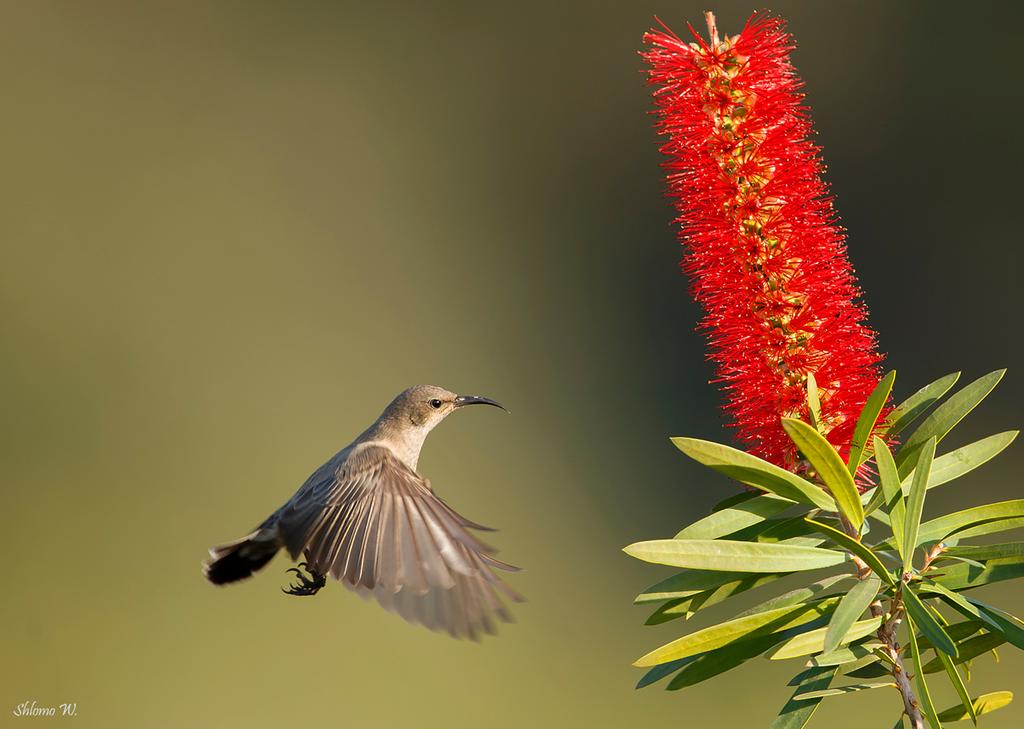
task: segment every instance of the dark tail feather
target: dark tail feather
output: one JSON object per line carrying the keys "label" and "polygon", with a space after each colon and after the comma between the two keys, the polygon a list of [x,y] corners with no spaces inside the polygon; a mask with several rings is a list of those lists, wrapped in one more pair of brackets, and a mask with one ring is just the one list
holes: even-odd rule
{"label": "dark tail feather", "polygon": [[234,542],[210,548],[210,559],[203,564],[203,575],[213,584],[221,585],[247,578],[270,562],[280,547],[272,543],[253,540],[255,533]]}

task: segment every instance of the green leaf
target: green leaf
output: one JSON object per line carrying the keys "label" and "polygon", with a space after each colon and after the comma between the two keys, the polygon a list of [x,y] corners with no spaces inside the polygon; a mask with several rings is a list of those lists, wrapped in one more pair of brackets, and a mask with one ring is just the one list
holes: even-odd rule
{"label": "green leaf", "polygon": [[752,607],[736,616],[742,617],[770,610],[813,601],[825,597],[823,594],[840,582],[855,579],[852,574],[830,575],[809,585],[800,587],[772,598]]}
{"label": "green leaf", "polygon": [[1017,648],[1024,649],[1024,629],[1018,621],[1010,615],[977,601],[954,592],[937,583],[925,584],[922,589],[939,594],[945,601],[949,605],[968,618],[976,618],[982,621],[989,630],[1000,635]]}
{"label": "green leaf", "polygon": [[883,644],[879,642],[868,641],[863,643],[846,646],[830,652],[824,652],[810,659],[813,666],[846,665],[873,656],[875,648],[880,648]]}
{"label": "green leaf", "polygon": [[982,568],[967,564],[947,565],[943,566],[940,573],[931,576],[934,581],[954,591],[960,591],[1024,576],[1024,557],[1012,557],[1004,559],[992,559]]}
{"label": "green leaf", "polygon": [[667,686],[666,690],[675,690],[694,685],[732,669],[761,654],[784,640],[788,632],[784,632],[746,640],[739,640],[717,649],[700,655],[692,662],[683,667]]}
{"label": "green leaf", "polygon": [[758,493],[747,491],[740,492],[726,497],[714,505],[710,511],[713,513],[727,508],[731,508],[744,502],[757,497]]}
{"label": "green leaf", "polygon": [[933,729],[941,729],[941,723],[937,716],[926,681],[922,666],[921,657],[915,635],[915,628],[912,617],[907,615],[908,627],[908,641],[921,703],[922,710]]}
{"label": "green leaf", "polygon": [[888,420],[890,424],[886,431],[887,435],[894,436],[901,432],[925,412],[947,392],[956,382],[960,376],[960,371],[945,376],[927,385],[916,392],[899,405],[890,413]]}
{"label": "green leaf", "polygon": [[812,427],[801,421],[783,417],[782,425],[791,439],[812,465],[828,488],[842,512],[858,531],[864,523],[864,512],[859,493],[852,477],[838,453],[829,442]]}
{"label": "green leaf", "polygon": [[[958,644],[962,641],[978,632],[984,625],[978,620],[971,619],[945,626],[946,633]],[[922,652],[934,648],[925,636],[920,633],[917,637],[919,647]],[[958,646],[959,659],[964,658]]]}
{"label": "green leaf", "polygon": [[871,575],[867,579],[861,580],[845,595],[841,599],[830,620],[825,636],[823,652],[828,653],[836,650],[852,626],[868,607],[878,593],[881,582],[877,575]]}
{"label": "green leaf", "polygon": [[807,398],[808,410],[811,424],[815,430],[820,430],[821,421],[820,400],[816,379],[813,373],[807,373]]}
{"label": "green leaf", "polygon": [[[980,695],[972,701],[974,710],[977,716],[990,713],[1011,703],[1014,694],[1009,691],[999,691]],[[940,713],[938,717],[941,721],[954,722],[969,718],[963,706],[958,704]]]}
{"label": "green leaf", "polygon": [[692,656],[687,658],[669,662],[655,666],[648,670],[638,682],[635,688],[640,689],[657,682],[670,675],[689,663],[697,659],[697,656]]}
{"label": "green leaf", "polygon": [[908,613],[914,622],[936,650],[951,656],[957,656],[957,646],[921,600],[908,585],[903,591],[903,599]]}
{"label": "green leaf", "polygon": [[624,552],[638,559],[653,563],[704,570],[768,573],[805,571],[838,565],[848,560],[847,555],[837,551],[813,547],[796,546],[774,543],[757,543],[722,540],[652,540],[632,544],[624,548]]}
{"label": "green leaf", "polygon": [[794,696],[794,700],[799,701],[838,695],[879,688],[897,688],[897,684],[893,682],[882,682],[880,683],[870,683],[852,684],[836,688],[813,691]]}
{"label": "green leaf", "polygon": [[976,560],[998,560],[1017,557],[1024,557],[1024,542],[1010,542],[1006,543],[983,545],[969,545],[950,547],[945,550],[944,555],[965,557]]}
{"label": "green leaf", "polygon": [[966,564],[981,570],[985,570],[985,564],[969,558],[960,557],[955,555],[941,554],[933,561],[933,565],[943,562],[952,561]]}
{"label": "green leaf", "polygon": [[889,586],[895,586],[895,580],[878,557],[870,548],[846,534],[828,525],[805,517],[806,522],[813,525],[817,530],[839,545],[848,550],[858,557],[876,574],[884,580]]}
{"label": "green leaf", "polygon": [[913,568],[913,556],[918,544],[918,539],[924,502],[931,465],[935,451],[935,439],[931,438],[922,447],[907,500],[903,544],[903,572],[910,572]]}
{"label": "green leaf", "polygon": [[967,527],[962,528],[955,531],[955,536],[944,540],[949,544],[953,544],[962,540],[990,534],[1013,530],[1019,528],[1024,527],[1024,517],[1012,517],[1008,518],[1001,518],[986,520]]}
{"label": "green leaf", "polygon": [[889,667],[879,660],[862,667],[846,672],[846,677],[864,679],[877,678],[888,675],[891,675]]}
{"label": "green leaf", "polygon": [[685,570],[661,581],[648,588],[634,600],[634,604],[643,604],[671,599],[689,597],[753,575],[755,573],[749,573],[745,575],[741,573],[704,570]]}
{"label": "green leaf", "polygon": [[694,601],[698,601],[711,593],[705,592],[696,595],[684,598],[677,598],[666,602],[655,610],[647,619],[644,624],[649,626],[662,624],[688,615],[690,614],[690,606]]}
{"label": "green leaf", "polygon": [[[958,644],[958,657],[954,660],[954,664],[962,664],[997,648],[1006,642],[1004,637],[996,633],[985,633],[973,637]],[[934,673],[944,669],[943,662],[937,657],[924,665],[923,670],[927,673]],[[939,652],[939,656],[944,655]]]}
{"label": "green leaf", "polygon": [[714,650],[741,638],[758,638],[812,622],[829,614],[838,601],[835,597],[813,604],[803,604],[785,607],[731,620],[699,630],[675,640],[652,651],[638,659],[634,664],[639,667],[651,666]]}
{"label": "green leaf", "polygon": [[1009,431],[990,436],[937,457],[933,461],[928,487],[930,489],[954,480],[982,465],[996,456],[1013,442],[1020,431]]}
{"label": "green leaf", "polygon": [[[827,628],[820,628],[795,636],[770,655],[771,660],[782,660],[822,652],[824,644]],[[840,644],[847,644],[858,640],[878,630],[884,618],[880,616],[855,622],[840,639]]]}
{"label": "green leaf", "polygon": [[763,522],[768,518],[780,513],[793,506],[793,501],[770,494],[761,494],[728,508],[721,509],[691,524],[676,534],[675,539],[714,539]]}
{"label": "green leaf", "polygon": [[855,476],[859,467],[866,459],[866,453],[865,448],[877,421],[878,417],[889,398],[897,372],[893,370],[886,374],[876,386],[866,402],[862,410],[855,427],[847,463],[851,476]]}
{"label": "green leaf", "polygon": [[741,541],[771,542],[793,544],[808,546],[818,546],[824,540],[814,539],[803,539],[814,534],[813,530],[805,523],[802,515],[769,520],[772,523],[765,522],[765,528],[758,530],[756,535],[752,529],[741,530],[729,536],[730,539]]}
{"label": "green leaf", "polygon": [[982,377],[963,388],[952,396],[925,419],[909,438],[896,456],[896,462],[900,469],[901,477],[906,477],[916,464],[918,454],[926,442],[934,437],[937,443],[985,398],[993,390],[1005,373],[1005,370],[998,370]]}
{"label": "green leaf", "polygon": [[791,573],[766,573],[745,577],[735,582],[725,584],[714,590],[709,596],[697,609],[702,609],[716,605],[732,597],[773,582]]}
{"label": "green leaf", "polygon": [[676,437],[671,439],[672,443],[684,453],[696,461],[740,482],[797,502],[807,504],[828,511],[834,511],[836,507],[831,498],[823,490],[794,474],[759,458],[734,448],[713,442],[689,438]]}
{"label": "green leaf", "polygon": [[[972,527],[984,525],[989,522],[996,522],[1024,516],[1024,499],[1015,499],[971,508],[937,518],[921,525],[918,537],[918,544],[939,541]],[[981,530],[972,533],[971,537],[1002,530],[999,524],[989,524]],[[963,534],[959,534],[960,539],[967,538]]]}
{"label": "green leaf", "polygon": [[721,603],[734,596],[775,581],[790,573],[778,574],[769,573],[744,575],[740,578],[717,587],[688,597],[670,600],[656,610],[648,619],[645,624],[650,625],[661,624],[681,617],[687,620],[699,611]]}
{"label": "green leaf", "polygon": [[820,703],[822,699],[814,699],[798,701],[794,699],[797,695],[827,688],[837,672],[837,667],[810,668],[801,674],[802,678],[793,695],[782,708],[778,716],[771,725],[770,729],[801,729],[806,726]]}
{"label": "green leaf", "polygon": [[[1012,443],[1020,431],[1008,431],[991,436],[936,457],[933,462],[928,483],[929,490],[957,479],[982,465],[996,456]],[[883,501],[883,492],[880,488],[874,492],[865,508],[865,514],[871,514]],[[909,478],[903,480],[901,487],[905,496],[909,491],[910,483]],[[900,480],[897,474],[896,481]]]}
{"label": "green leaf", "polygon": [[888,447],[880,438],[876,437],[874,442],[875,446],[875,455],[883,494],[898,553],[906,559],[903,543],[905,529],[905,504],[897,469],[894,460]]}
{"label": "green leaf", "polygon": [[949,655],[937,651],[936,654],[961,700],[963,707],[974,724],[977,725],[977,715],[974,709],[971,698],[957,669]]}

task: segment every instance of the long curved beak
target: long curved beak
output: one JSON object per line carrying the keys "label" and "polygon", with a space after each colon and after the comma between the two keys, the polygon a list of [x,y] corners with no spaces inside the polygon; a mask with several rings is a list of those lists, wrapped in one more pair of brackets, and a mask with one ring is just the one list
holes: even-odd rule
{"label": "long curved beak", "polygon": [[506,408],[496,401],[487,397],[468,395],[460,395],[455,398],[453,407],[457,408],[469,405],[474,405],[479,404],[495,406],[503,410],[507,413],[509,412]]}

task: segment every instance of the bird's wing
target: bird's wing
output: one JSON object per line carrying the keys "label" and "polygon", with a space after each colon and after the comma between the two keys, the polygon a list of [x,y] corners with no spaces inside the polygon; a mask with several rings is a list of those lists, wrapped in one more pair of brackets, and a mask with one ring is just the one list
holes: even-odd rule
{"label": "bird's wing", "polygon": [[476,538],[469,530],[483,528],[461,516],[434,494],[429,484],[384,447],[368,446],[351,453],[334,472],[333,478],[308,485],[281,514],[280,531],[293,558],[303,552],[310,567],[322,574],[329,574],[360,594],[375,597],[381,605],[408,620],[459,637],[477,638],[480,632],[494,633],[494,616],[506,621],[511,619],[499,595],[514,601],[523,600],[494,573],[494,569],[517,570],[493,557],[493,549]]}

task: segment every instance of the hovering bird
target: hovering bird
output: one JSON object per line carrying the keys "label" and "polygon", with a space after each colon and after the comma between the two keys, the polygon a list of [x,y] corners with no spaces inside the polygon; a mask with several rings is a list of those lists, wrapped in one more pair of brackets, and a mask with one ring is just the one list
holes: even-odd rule
{"label": "hovering bird", "polygon": [[458,395],[438,386],[418,385],[401,392],[367,430],[315,471],[285,504],[246,537],[212,548],[202,571],[209,581],[220,586],[246,578],[266,565],[282,547],[294,558],[305,557],[298,567],[287,570],[296,574],[298,582],[284,592],[293,595],[311,596],[324,587],[328,574],[363,597],[373,596],[384,608],[398,613],[408,621],[461,638],[479,639],[481,633],[495,633],[494,619],[512,620],[501,598],[518,602],[524,599],[501,580],[494,570],[519,571],[493,557],[495,550],[475,537],[470,530],[494,531],[462,517],[435,494],[429,481],[416,471],[420,451],[429,432],[454,411],[469,405],[490,405],[504,409],[499,403],[486,397]]}

